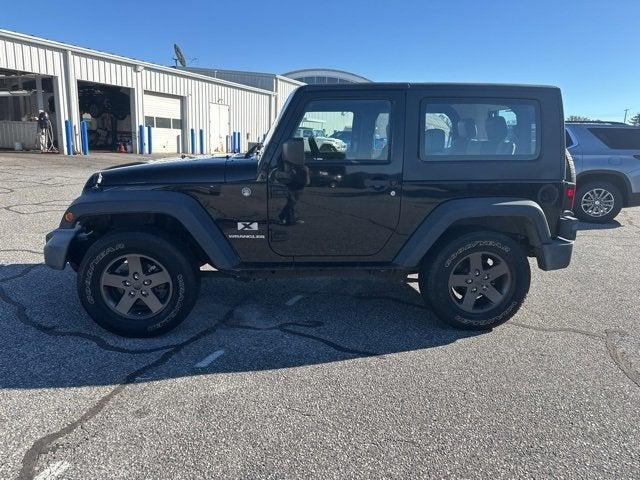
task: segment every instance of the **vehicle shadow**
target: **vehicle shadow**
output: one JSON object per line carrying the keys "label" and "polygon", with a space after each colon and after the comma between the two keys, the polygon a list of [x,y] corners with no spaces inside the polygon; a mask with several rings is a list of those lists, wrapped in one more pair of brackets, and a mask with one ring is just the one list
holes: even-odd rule
{"label": "vehicle shadow", "polygon": [[[149,339],[127,339],[113,335],[96,326],[83,311],[75,291],[75,274],[67,268],[64,272],[53,271],[40,264],[16,264],[0,267],[0,317],[4,326],[4,335],[0,342],[0,388],[22,389],[79,387],[165,379],[205,374],[217,374],[282,369],[371,357],[443,346],[480,333],[455,330],[441,323],[423,304],[420,294],[410,284],[395,284],[372,279],[337,279],[333,278],[277,280],[244,283],[228,279],[204,279],[197,307],[183,324],[165,336]],[[197,363],[213,352],[225,352],[220,358],[203,368]]]}
{"label": "vehicle shadow", "polygon": [[616,220],[611,221],[613,222],[603,224],[591,223],[579,221],[577,225],[577,231],[600,230],[605,230],[616,229],[624,226]]}

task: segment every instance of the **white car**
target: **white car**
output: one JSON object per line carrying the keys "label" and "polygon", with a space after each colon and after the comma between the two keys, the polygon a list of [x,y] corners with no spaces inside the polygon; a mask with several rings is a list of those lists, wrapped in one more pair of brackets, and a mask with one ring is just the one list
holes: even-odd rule
{"label": "white car", "polygon": [[298,128],[296,132],[295,137],[304,139],[305,150],[310,151],[311,149],[309,145],[309,138],[314,138],[314,139],[319,150],[321,150],[323,146],[327,149],[327,147],[332,147],[339,152],[345,152],[347,149],[347,144],[341,140],[337,138],[328,137],[323,130],[319,129],[305,128]]}

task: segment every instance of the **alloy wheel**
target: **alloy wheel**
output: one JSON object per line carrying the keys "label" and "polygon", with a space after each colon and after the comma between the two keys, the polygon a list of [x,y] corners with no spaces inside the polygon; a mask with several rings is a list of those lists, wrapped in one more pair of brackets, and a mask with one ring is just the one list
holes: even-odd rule
{"label": "alloy wheel", "polygon": [[448,285],[451,298],[458,307],[467,313],[479,313],[488,311],[500,305],[506,297],[511,287],[512,277],[510,270],[505,260],[495,253],[482,251],[472,253],[462,258],[453,268],[449,277]]}
{"label": "alloy wheel", "polygon": [[103,272],[100,281],[100,287],[103,299],[110,309],[121,316],[132,319],[146,319],[158,314],[166,307],[170,300],[173,288],[173,283],[167,269],[158,261],[150,257],[136,254],[127,254],[112,261]]}
{"label": "alloy wheel", "polygon": [[602,217],[608,215],[613,210],[615,203],[615,199],[612,193],[603,188],[593,188],[585,193],[582,197],[581,202],[581,208],[586,214],[592,217]]}

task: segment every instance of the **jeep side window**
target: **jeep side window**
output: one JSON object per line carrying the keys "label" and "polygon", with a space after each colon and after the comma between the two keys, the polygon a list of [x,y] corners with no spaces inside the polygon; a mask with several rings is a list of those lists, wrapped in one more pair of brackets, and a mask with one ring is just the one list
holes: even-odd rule
{"label": "jeep side window", "polygon": [[513,100],[447,99],[435,98],[423,100],[421,105],[422,133],[420,144],[420,158],[425,161],[442,160],[529,160],[537,158],[539,150],[538,140],[539,124],[539,107],[534,100]]}
{"label": "jeep side window", "polygon": [[[305,156],[308,160],[351,161],[389,161],[391,103],[386,100],[334,99],[330,100],[318,100],[309,102],[299,123],[292,136],[304,139]],[[305,131],[325,133],[321,135],[304,135]]]}

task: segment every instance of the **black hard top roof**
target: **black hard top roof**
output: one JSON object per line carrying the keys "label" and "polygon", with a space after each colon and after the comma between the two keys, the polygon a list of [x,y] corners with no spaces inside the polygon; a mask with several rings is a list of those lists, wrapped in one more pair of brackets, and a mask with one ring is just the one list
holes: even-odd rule
{"label": "black hard top roof", "polygon": [[499,89],[503,88],[508,89],[537,90],[559,90],[559,87],[547,85],[509,84],[487,83],[447,83],[425,82],[421,83],[409,82],[367,82],[365,83],[341,84],[324,84],[304,85],[298,88],[306,90],[360,90],[413,89],[428,88],[451,89],[462,88],[479,89],[483,88],[492,89]]}

